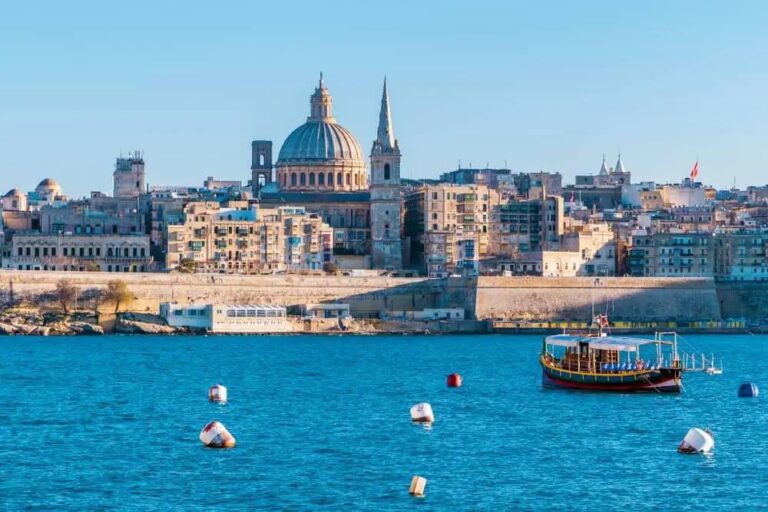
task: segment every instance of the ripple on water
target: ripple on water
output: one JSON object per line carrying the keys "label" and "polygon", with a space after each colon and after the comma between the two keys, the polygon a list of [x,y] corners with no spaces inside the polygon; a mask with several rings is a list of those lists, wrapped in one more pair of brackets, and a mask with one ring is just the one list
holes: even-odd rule
{"label": "ripple on water", "polygon": [[[250,509],[401,510],[409,506],[429,510],[592,510],[601,505],[611,508],[676,509],[752,510],[762,506],[768,443],[760,443],[768,417],[764,399],[737,399],[738,384],[748,379],[768,389],[768,337],[687,337],[699,350],[723,356],[728,364],[724,376],[686,375],[686,394],[676,396],[581,393],[543,390],[538,383],[537,353],[540,337],[475,336],[407,337],[216,337],[216,351],[200,338],[104,337],[96,341],[83,338],[4,338],[0,394],[0,508],[11,510],[235,510]],[[678,455],[675,448],[690,426],[710,426],[716,437],[716,451],[709,457]],[[213,418],[223,421],[238,441],[233,450],[205,449],[197,439],[200,428]],[[409,406],[422,401],[431,402],[437,419],[430,428],[410,422]],[[225,405],[207,403],[207,387],[216,382],[229,386],[230,402]],[[413,474],[427,477],[427,497],[415,500],[406,493]],[[445,375],[460,372],[465,386],[447,389]]]}

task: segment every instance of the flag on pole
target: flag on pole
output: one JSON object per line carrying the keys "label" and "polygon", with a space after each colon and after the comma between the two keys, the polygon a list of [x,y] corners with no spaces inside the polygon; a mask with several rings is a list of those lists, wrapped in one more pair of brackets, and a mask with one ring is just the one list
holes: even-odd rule
{"label": "flag on pole", "polygon": [[693,181],[694,180],[697,178],[698,174],[698,161],[696,161],[690,173],[690,177]]}

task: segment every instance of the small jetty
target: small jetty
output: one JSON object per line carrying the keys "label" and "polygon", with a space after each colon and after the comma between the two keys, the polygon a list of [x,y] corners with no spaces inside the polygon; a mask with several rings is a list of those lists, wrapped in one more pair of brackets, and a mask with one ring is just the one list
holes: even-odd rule
{"label": "small jetty", "polygon": [[716,366],[715,355],[710,353],[709,359],[705,353],[682,353],[682,367],[684,372],[695,372],[704,373],[710,375],[721,375],[723,372],[723,360],[721,356],[720,360],[720,366]]}

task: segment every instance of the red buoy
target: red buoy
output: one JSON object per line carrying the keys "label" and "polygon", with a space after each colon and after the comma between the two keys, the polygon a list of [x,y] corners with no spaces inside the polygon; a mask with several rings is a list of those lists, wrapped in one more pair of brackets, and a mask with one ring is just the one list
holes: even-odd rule
{"label": "red buoy", "polygon": [[462,385],[462,380],[461,376],[457,373],[453,373],[447,376],[447,386],[450,387],[461,387]]}

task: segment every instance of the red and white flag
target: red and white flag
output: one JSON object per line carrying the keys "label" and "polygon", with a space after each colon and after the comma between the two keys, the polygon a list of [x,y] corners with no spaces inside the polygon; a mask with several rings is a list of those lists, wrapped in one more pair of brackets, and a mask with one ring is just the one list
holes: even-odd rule
{"label": "red and white flag", "polygon": [[693,181],[694,180],[697,178],[698,174],[698,161],[696,161],[690,173],[690,177]]}

